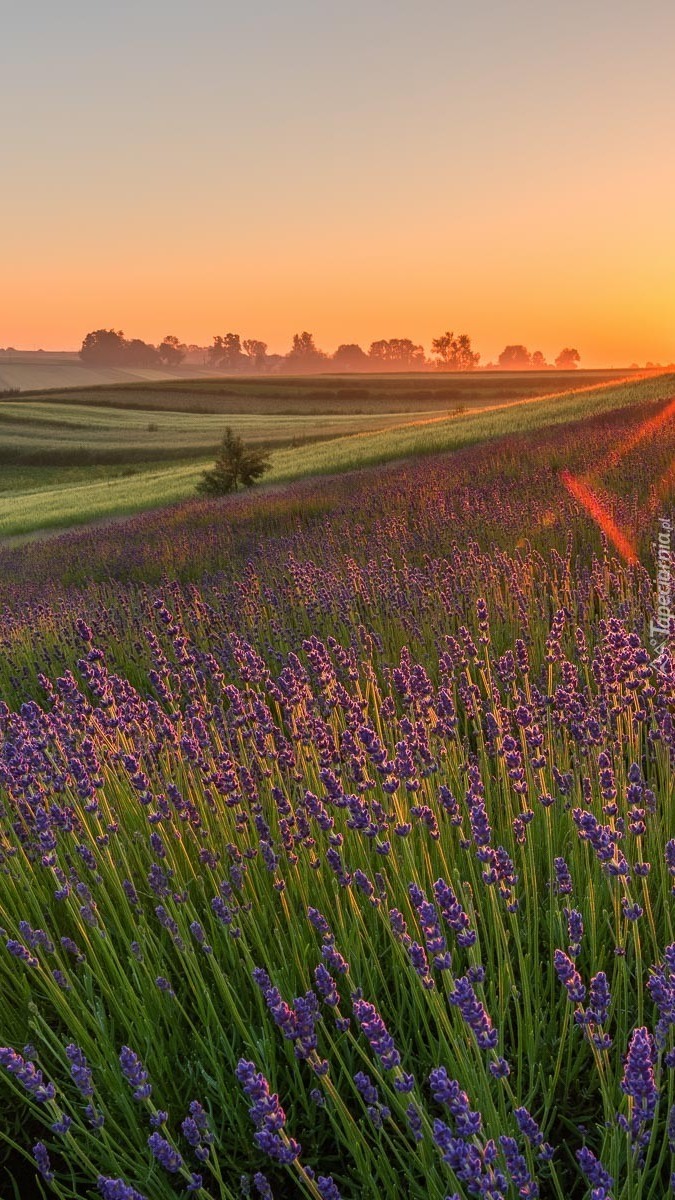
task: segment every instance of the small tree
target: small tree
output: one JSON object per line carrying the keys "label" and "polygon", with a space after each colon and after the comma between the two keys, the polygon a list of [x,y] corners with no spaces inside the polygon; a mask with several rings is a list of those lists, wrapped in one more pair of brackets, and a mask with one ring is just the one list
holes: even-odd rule
{"label": "small tree", "polygon": [[256,370],[264,370],[267,360],[267,344],[259,339],[245,339],[242,344],[246,355],[248,356],[249,362],[247,365],[253,366]]}
{"label": "small tree", "polygon": [[331,360],[334,367],[341,371],[366,371],[370,365],[368,357],[361,347],[357,344],[341,344],[337,348],[333,355]]}
{"label": "small tree", "polygon": [[575,348],[565,347],[555,359],[556,366],[560,369],[576,369],[580,360],[579,352]]}
{"label": "small tree", "polygon": [[123,364],[127,356],[127,344],[123,332],[112,329],[99,329],[86,334],[79,355],[84,362],[103,365],[116,365]]}
{"label": "small tree", "polygon": [[238,490],[239,486],[250,487],[270,469],[269,456],[264,450],[245,446],[240,436],[234,435],[229,426],[225,431],[213,469],[205,471],[197,488],[200,493],[210,495],[223,495]]}
{"label": "small tree", "polygon": [[384,339],[371,343],[369,353],[371,363],[376,363],[379,369],[390,370],[419,370],[425,366],[424,350],[422,346],[414,344],[410,338],[393,338],[388,340]]}
{"label": "small tree", "polygon": [[242,352],[240,334],[228,333],[223,336],[218,335],[214,337],[212,346],[208,350],[209,365],[224,367],[227,371],[239,371],[246,360]]}
{"label": "small tree", "polygon": [[525,345],[519,344],[506,346],[499,356],[498,360],[499,368],[507,370],[522,370],[531,367],[531,356]]}
{"label": "small tree", "polygon": [[286,356],[286,363],[293,371],[310,372],[318,370],[326,363],[327,355],[316,346],[313,335],[307,331],[293,335],[292,348]]}
{"label": "small tree", "polygon": [[472,350],[470,337],[466,334],[460,334],[456,338],[452,331],[447,331],[432,341],[432,350],[437,360],[437,367],[442,370],[461,371],[467,371],[475,369],[480,359],[480,353]]}
{"label": "small tree", "polygon": [[185,345],[181,343],[177,337],[173,335],[167,335],[158,347],[158,354],[161,361],[169,367],[176,366],[184,359],[187,349]]}

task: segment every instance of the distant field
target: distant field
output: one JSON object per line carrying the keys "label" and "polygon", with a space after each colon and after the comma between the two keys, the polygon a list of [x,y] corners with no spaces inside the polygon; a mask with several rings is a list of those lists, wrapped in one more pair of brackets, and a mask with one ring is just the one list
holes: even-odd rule
{"label": "distant field", "polygon": [[83,364],[76,353],[17,352],[9,354],[0,354],[0,390],[17,387],[23,391],[54,388],[87,387],[105,384],[118,384],[133,383],[145,380],[170,380],[176,378],[186,378],[214,372],[207,368],[191,365],[173,370],[162,368],[145,369],[141,368],[127,369],[112,367],[93,367]]}
{"label": "distant field", "polygon": [[[386,430],[334,438],[328,441],[275,450],[266,485],[316,474],[339,472],[406,457],[446,451],[506,434],[562,423],[583,416],[622,408],[631,404],[660,401],[675,394],[675,375],[667,374],[617,385],[564,393],[548,399],[507,403],[495,409],[451,417],[426,417]],[[0,494],[0,535],[6,537],[49,528],[62,527],[165,505],[192,496],[199,476],[209,459],[197,459],[174,465],[146,465],[132,474],[116,469],[101,478],[100,467],[95,474],[84,468],[77,472],[52,474],[48,487],[40,483],[42,469],[24,470],[17,492]]]}
{"label": "distant field", "polygon": [[462,376],[416,375],[326,378],[210,380],[96,388],[27,393],[0,399],[0,464],[32,466],[110,464],[186,460],[213,453],[227,423],[245,439],[272,447],[288,446],[295,450],[300,444],[378,430],[385,432],[402,423],[469,413],[569,388],[571,378],[576,388],[607,382],[607,372],[577,373],[541,372]]}
{"label": "distant field", "polygon": [[[185,459],[214,452],[228,422],[220,415],[160,410],[153,412],[39,400],[12,400],[0,401],[0,463],[32,465],[75,465]],[[401,414],[382,412],[378,414],[335,413],[318,414],[235,413],[230,423],[235,432],[246,440],[271,446],[278,445],[296,446],[305,442],[377,429],[381,430],[401,422]]]}
{"label": "distant field", "polygon": [[[115,382],[116,386],[83,387],[76,390],[57,390],[39,396],[40,401],[149,411],[161,410],[209,414],[304,415],[406,413],[425,411],[446,413],[460,406],[475,408],[532,396],[562,392],[571,386],[582,388],[631,377],[636,373],[628,371],[605,371],[481,372],[466,374],[435,373],[293,377],[282,376],[179,379],[140,383]],[[32,392],[20,397],[21,403],[39,399]]]}

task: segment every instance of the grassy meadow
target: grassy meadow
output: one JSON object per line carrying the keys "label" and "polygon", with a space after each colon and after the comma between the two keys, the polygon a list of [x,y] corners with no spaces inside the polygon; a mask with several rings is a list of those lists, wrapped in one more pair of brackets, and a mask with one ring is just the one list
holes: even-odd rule
{"label": "grassy meadow", "polygon": [[[222,435],[225,423],[221,415],[167,411],[153,412],[61,403],[22,400],[0,402],[0,459],[11,465],[64,465],[113,464],[181,459],[213,453]],[[383,428],[400,421],[399,414],[248,414],[234,414],[232,425],[246,441],[261,443],[271,447]]]}
{"label": "grassy meadow", "polygon": [[[656,543],[663,521],[675,515],[672,379],[500,410],[513,427],[499,431],[484,413],[489,446],[469,427],[462,445],[390,461],[214,500],[195,500],[0,552],[0,994],[1,1195],[65,1200],[245,1200],[476,1200],[663,1200],[675,1168],[675,956],[673,898],[675,871],[675,669],[667,648],[657,663],[648,630],[655,611]],[[594,490],[599,512],[581,505],[570,478]],[[627,562],[613,544],[619,530],[634,552]]]}
{"label": "grassy meadow", "polygon": [[[392,386],[400,404],[411,403],[411,377],[367,379],[368,388],[374,393],[381,387],[381,408],[347,412],[316,410],[316,398],[307,412],[300,400],[317,387],[314,379],[292,387],[288,380],[274,380],[285,394],[268,400],[268,412],[191,413],[172,410],[153,411],[90,403],[95,394],[87,393],[89,404],[65,404],[62,398],[30,398],[0,402],[0,461],[5,461],[5,483],[0,489],[0,537],[19,536],[165,505],[192,496],[202,470],[208,465],[226,422],[247,440],[271,447],[271,469],[265,487],[309,476],[362,468],[412,455],[431,454],[521,431],[551,425],[645,401],[654,403],[675,392],[675,376],[661,375],[577,388],[578,378],[565,375],[566,392],[540,394],[551,372],[529,381],[529,393],[524,395],[503,373],[488,385],[472,378],[452,383],[453,388],[464,388],[464,402],[448,409],[447,384],[431,377],[445,408],[393,411]],[[289,394],[298,411],[289,412]],[[368,404],[352,397],[352,407]],[[504,398],[505,385],[514,393]]]}

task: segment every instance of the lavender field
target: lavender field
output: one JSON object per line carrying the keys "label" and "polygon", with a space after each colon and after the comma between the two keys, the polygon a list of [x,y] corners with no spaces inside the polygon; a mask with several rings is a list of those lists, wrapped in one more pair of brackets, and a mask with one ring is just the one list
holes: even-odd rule
{"label": "lavender field", "polygon": [[655,606],[659,523],[673,516],[675,405],[666,395],[649,403],[436,456],[219,501],[200,501],[0,553],[0,926],[0,1010],[1,1196],[148,1200],[312,1197],[316,1200],[516,1200],[662,1200],[675,1177],[675,668],[667,647],[657,663],[648,633]]}

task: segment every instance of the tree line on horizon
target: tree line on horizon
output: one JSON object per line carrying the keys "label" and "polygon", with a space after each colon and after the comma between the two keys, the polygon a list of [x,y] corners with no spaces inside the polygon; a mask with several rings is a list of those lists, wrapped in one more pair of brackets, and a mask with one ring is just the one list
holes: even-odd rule
{"label": "tree line on horizon", "polygon": [[[283,355],[269,353],[266,342],[232,333],[214,336],[211,346],[186,345],[173,335],[167,335],[157,346],[137,338],[127,339],[122,331],[99,329],[86,334],[79,354],[83,362],[98,366],[157,367],[176,367],[187,358],[193,362],[200,356],[203,364],[234,373],[315,373],[323,371],[370,372],[434,370],[464,372],[479,369],[480,353],[473,349],[469,335],[446,331],[431,341],[431,358],[426,357],[424,347],[407,338],[382,339],[372,342],[367,352],[357,343],[344,343],[331,355],[317,347],[313,334],[305,331],[294,335],[290,350]],[[505,346],[496,363],[488,363],[484,369],[524,370],[575,369],[580,361],[580,355],[574,347],[565,347],[551,364],[540,350],[531,353],[522,343]]]}

